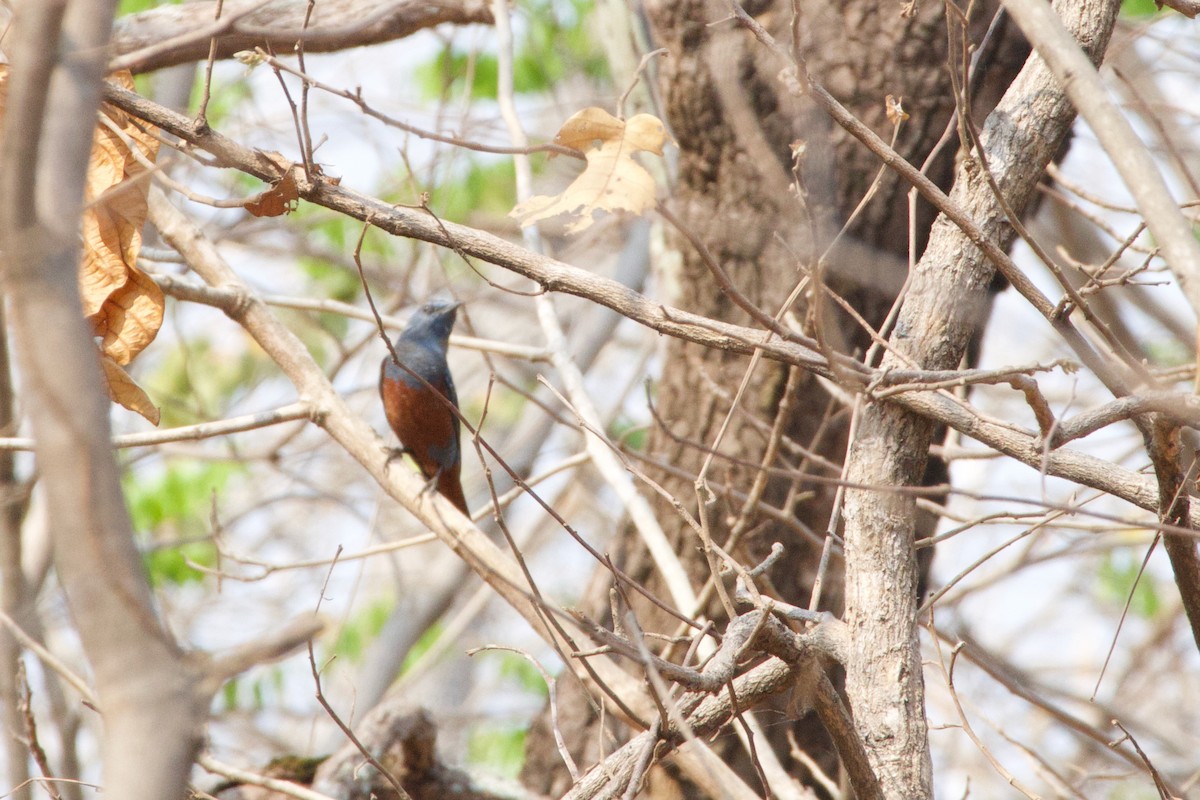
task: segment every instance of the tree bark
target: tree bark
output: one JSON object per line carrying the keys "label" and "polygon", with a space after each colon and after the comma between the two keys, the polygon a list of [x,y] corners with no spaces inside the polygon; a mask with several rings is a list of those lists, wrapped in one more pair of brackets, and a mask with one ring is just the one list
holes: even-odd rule
{"label": "tree bark", "polygon": [[[852,653],[847,669],[846,687],[858,727],[887,798],[931,797],[932,778],[924,710],[924,692],[916,614],[918,573],[914,545],[918,522],[913,495],[895,491],[853,488],[846,497],[846,619],[852,630]],[[1017,216],[1024,211],[1044,170],[1067,137],[1076,112],[1040,57],[1030,59],[983,128],[980,142],[986,165],[976,155],[962,163],[951,198],[968,210],[1001,247],[1007,248],[1016,234],[994,192],[998,189]],[[950,223],[941,217],[935,224],[929,246],[915,270],[882,366],[952,369],[962,361],[987,298],[995,267]],[[927,420],[887,403],[867,407],[850,454],[849,484],[854,487],[911,487],[920,485],[934,426]],[[1083,1],[1057,6],[1093,60],[1102,59],[1120,4]],[[989,169],[995,181],[995,190],[985,176]]]}
{"label": "tree bark", "polygon": [[198,669],[180,653],[158,621],[124,504],[110,441],[109,406],[91,333],[83,318],[77,279],[79,213],[105,65],[104,55],[116,3],[109,0],[27,0],[14,10],[9,91],[0,156],[0,236],[3,241],[3,286],[12,312],[11,327],[20,365],[22,404],[31,418],[54,544],[55,566],[96,680],[105,729],[103,747],[105,788],[112,796],[140,800],[180,797],[200,738],[211,687],[202,687]]}
{"label": "tree bark", "polygon": [[[666,116],[680,148],[678,177],[670,203],[683,227],[701,240],[744,295],[768,314],[776,313],[877,179],[880,161],[808,99],[792,96],[778,79],[782,65],[750,33],[727,22],[729,6],[703,0],[653,0],[646,10],[656,42],[668,51],[659,78]],[[807,608],[831,516],[850,422],[850,410],[828,395],[811,373],[789,374],[788,367],[763,360],[751,375],[739,408],[731,412],[733,397],[750,364],[745,357],[672,339],[668,345],[654,411],[661,424],[651,435],[647,473],[694,512],[698,509],[693,483],[710,447],[720,452],[707,476],[718,498],[710,513],[714,539],[748,567],[763,560],[774,541],[783,543],[787,553],[765,576],[772,596]],[[901,128],[894,147],[908,160],[921,165],[941,135],[954,108],[943,5],[922,2],[909,17],[875,3],[757,2],[745,7],[783,43],[793,40],[810,73],[884,140],[892,136],[883,98],[899,96],[911,118]],[[830,253],[820,280],[874,327],[881,325],[905,276],[909,245],[906,185],[886,170],[871,201],[848,227],[846,239]],[[806,334],[820,338],[831,351],[862,357],[871,336],[829,297],[810,289],[793,308]],[[709,268],[693,247],[676,236],[682,256],[676,304],[704,316],[746,324],[749,316],[717,287]],[[975,96],[983,114],[994,104],[1025,56],[1020,38],[1000,35]],[[837,777],[837,759],[820,724],[811,715],[790,726],[771,724],[768,747],[785,754],[788,727],[826,773]],[[532,737],[525,775],[535,788],[558,792],[565,783],[543,720]],[[693,533],[666,502],[658,508],[697,587],[710,572]],[[628,531],[618,546],[627,572],[656,588],[653,565]],[[843,560],[836,554],[825,580],[820,608],[841,614]],[[780,470],[766,484],[760,500],[795,520],[790,524],[744,504],[762,465]],[[921,481],[944,482],[945,465],[927,460],[928,445],[907,452]],[[573,750],[582,751],[600,739],[593,726],[569,718],[562,722]],[[719,749],[753,787],[759,785],[750,759],[730,736]],[[917,207],[913,250],[918,256],[925,247],[934,213],[922,202]],[[946,147],[926,171],[936,183],[949,186],[955,147]],[[649,608],[638,608],[639,622],[649,630],[672,633],[672,624]],[[978,43],[996,6],[984,3],[971,22],[971,37]],[[771,721],[798,716],[785,697],[772,707]],[[607,582],[599,575],[593,611],[604,617]],[[714,598],[703,612],[720,626],[725,615]],[[789,771],[804,783],[814,783],[808,769],[794,762]],[[916,602],[916,583],[907,587],[909,604]],[[773,427],[785,437],[778,447],[772,442]],[[803,144],[804,155],[795,161],[793,143]],[[561,697],[560,708],[585,708]],[[729,417],[728,428],[720,442],[716,434]]]}
{"label": "tree bark", "polygon": [[227,60],[240,51],[262,48],[270,52],[289,53],[302,41],[306,52],[330,52],[396,40],[442,23],[490,24],[493,20],[488,3],[481,0],[325,0],[312,6],[305,0],[226,0],[203,0],[177,5],[165,5],[120,19],[113,34],[112,50],[118,57],[116,63],[138,73],[207,60],[211,46],[214,58]]}

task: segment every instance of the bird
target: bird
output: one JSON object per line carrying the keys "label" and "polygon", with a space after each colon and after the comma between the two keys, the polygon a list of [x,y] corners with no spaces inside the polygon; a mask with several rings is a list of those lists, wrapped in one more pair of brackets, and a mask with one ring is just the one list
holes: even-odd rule
{"label": "bird", "polygon": [[389,425],[400,441],[401,447],[397,454],[408,453],[430,484],[466,516],[468,510],[461,483],[460,421],[454,409],[458,407],[457,395],[447,361],[448,338],[455,323],[459,302],[436,299],[421,305],[394,343],[396,362],[390,354],[382,360],[380,375],[380,394]]}

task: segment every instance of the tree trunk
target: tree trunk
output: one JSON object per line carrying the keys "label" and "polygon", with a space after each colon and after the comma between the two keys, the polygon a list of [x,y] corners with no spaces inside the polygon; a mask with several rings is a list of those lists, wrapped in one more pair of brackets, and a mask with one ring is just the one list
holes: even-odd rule
{"label": "tree trunk", "polygon": [[[777,76],[785,65],[729,17],[728,6],[703,0],[652,0],[646,8],[656,45],[667,48],[659,83],[667,120],[680,148],[678,175],[669,205],[685,230],[701,240],[741,294],[767,314],[776,315],[799,283],[808,280],[792,310],[801,329],[831,350],[860,358],[872,342],[869,333],[830,296],[840,297],[875,330],[879,330],[906,275],[910,248],[907,186],[812,102],[791,96]],[[730,409],[752,361],[744,357],[671,339],[655,403],[656,426],[647,451],[646,472],[694,514],[699,510],[694,483],[710,450],[718,452],[705,477],[716,499],[706,511],[714,540],[749,568],[762,561],[778,541],[786,551],[764,577],[774,597],[808,608],[826,531],[830,526],[852,410],[828,394],[814,376],[765,361],[755,365],[735,410]],[[811,76],[886,141],[893,138],[884,98],[898,97],[911,118],[902,124],[893,147],[911,162],[921,166],[942,135],[954,109],[943,4],[921,3],[906,17],[900,4],[800,2],[772,4],[769,0],[744,6],[780,43],[794,43]],[[675,305],[714,318],[752,325],[749,315],[721,290],[701,255],[681,236],[673,237],[682,257]],[[1019,36],[997,24],[972,87],[976,119],[982,119],[1017,71],[1028,51]],[[837,777],[837,760],[816,720],[797,713],[785,697],[761,715],[775,753],[788,753],[788,731],[827,774]],[[555,793],[567,783],[543,718],[531,733],[525,777],[529,786]],[[697,588],[711,573],[694,532],[667,502],[658,502],[658,512]],[[589,706],[563,698],[565,681],[559,687],[560,724],[569,746],[586,763],[600,751],[595,722],[572,717]],[[658,591],[654,567],[633,530],[626,530],[616,549],[628,574]],[[841,614],[842,560],[836,547],[822,589],[820,608]],[[759,785],[749,758],[735,737],[712,744],[754,787]],[[926,171],[938,184],[949,185],[958,143],[954,135]],[[914,258],[924,249],[935,214],[923,201],[918,205],[911,244]],[[644,630],[677,635],[676,624],[652,607],[634,609]],[[878,178],[878,188],[818,271],[813,267]],[[977,6],[969,32],[975,43],[983,39],[996,5]],[[773,471],[756,505],[746,506],[766,456]],[[608,579],[597,576],[592,611],[606,618]],[[727,616],[712,592],[703,613],[720,627]],[[926,483],[942,483],[947,473],[942,462],[929,460]],[[791,760],[788,772],[811,785],[810,770]]]}

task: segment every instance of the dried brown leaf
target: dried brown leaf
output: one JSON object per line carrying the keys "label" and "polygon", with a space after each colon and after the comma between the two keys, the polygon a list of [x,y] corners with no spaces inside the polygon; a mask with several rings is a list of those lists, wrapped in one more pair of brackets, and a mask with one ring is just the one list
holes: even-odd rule
{"label": "dried brown leaf", "polygon": [[[157,425],[160,414],[143,391],[122,368],[154,340],[163,320],[164,298],[157,284],[135,266],[147,213],[148,173],[157,154],[158,142],[145,126],[118,109],[104,105],[96,129],[85,188],[85,207],[82,217],[82,255],[78,277],[85,315],[92,324],[95,334],[101,338],[101,358],[111,398]],[[6,104],[8,66],[0,63],[0,121]],[[110,78],[128,90],[134,88],[131,74],[127,70]]]}
{"label": "dried brown leaf", "polygon": [[903,109],[902,98],[889,94],[885,98],[885,110],[887,118],[894,126],[909,119],[910,115]]}
{"label": "dried brown leaf", "polygon": [[[82,218],[83,252],[79,275],[84,311],[98,336],[102,336],[104,350],[120,364],[126,364],[152,341],[161,325],[164,303],[160,289],[135,266],[147,212],[150,167],[157,153],[158,143],[148,130],[121,111],[108,105],[103,107],[93,146],[85,190],[86,207]],[[118,83],[132,90],[132,77],[126,72],[112,77]]]}
{"label": "dried brown leaf", "polygon": [[584,151],[588,166],[565,191],[555,196],[535,196],[516,206],[509,215],[519,221],[522,227],[562,214],[570,214],[577,219],[565,228],[566,233],[578,233],[593,224],[593,216],[597,211],[643,213],[655,205],[655,186],[652,175],[633,159],[634,152],[643,151],[661,155],[669,137],[661,120],[649,114],[639,114],[625,122],[594,106],[576,113],[562,127],[555,139],[556,143]]}
{"label": "dried brown leaf", "polygon": [[99,354],[105,376],[108,392],[111,399],[124,407],[141,415],[153,424],[158,425],[160,418],[160,411],[126,371],[109,357]]}
{"label": "dried brown leaf", "polygon": [[137,269],[129,271],[126,283],[110,295],[91,320],[95,334],[102,339],[101,349],[118,364],[125,365],[153,341],[162,323],[165,302],[161,289],[150,277]]}
{"label": "dried brown leaf", "polygon": [[248,212],[257,217],[272,217],[279,216],[289,213],[295,209],[299,199],[296,171],[300,167],[292,166],[270,188],[244,204]]}

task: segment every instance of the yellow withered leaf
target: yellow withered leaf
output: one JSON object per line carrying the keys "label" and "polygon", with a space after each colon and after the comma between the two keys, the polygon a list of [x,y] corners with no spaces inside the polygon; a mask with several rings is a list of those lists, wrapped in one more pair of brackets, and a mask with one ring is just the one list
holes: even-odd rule
{"label": "yellow withered leaf", "polygon": [[534,196],[516,206],[508,215],[519,221],[522,227],[563,214],[571,214],[576,220],[565,227],[566,233],[576,233],[590,227],[597,211],[643,213],[655,205],[655,186],[653,178],[633,157],[634,152],[643,151],[662,155],[664,144],[670,140],[663,123],[654,115],[640,114],[625,122],[594,106],[576,113],[562,127],[555,139],[556,143],[584,151],[588,166],[565,191],[555,196]]}

